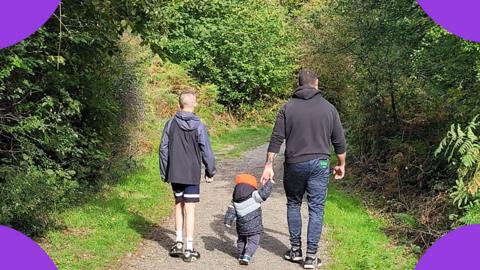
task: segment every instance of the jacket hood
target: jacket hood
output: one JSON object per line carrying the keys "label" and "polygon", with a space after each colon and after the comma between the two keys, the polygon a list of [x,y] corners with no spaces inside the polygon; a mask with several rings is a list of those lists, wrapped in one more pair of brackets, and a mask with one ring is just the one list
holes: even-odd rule
{"label": "jacket hood", "polygon": [[299,86],[294,92],[293,97],[296,98],[307,100],[309,100],[321,92],[319,90],[309,86]]}
{"label": "jacket hood", "polygon": [[182,130],[186,131],[190,131],[198,129],[199,126],[201,122],[200,123],[200,118],[193,113],[189,112],[180,111],[178,112],[177,112],[174,118]]}
{"label": "jacket hood", "polygon": [[256,190],[255,188],[248,184],[241,183],[236,185],[233,194],[233,201],[237,203],[243,202],[251,197],[253,192]]}

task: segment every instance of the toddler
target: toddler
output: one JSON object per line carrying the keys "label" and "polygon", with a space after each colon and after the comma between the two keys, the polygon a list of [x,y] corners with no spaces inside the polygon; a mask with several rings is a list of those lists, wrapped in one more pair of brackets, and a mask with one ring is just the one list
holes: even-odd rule
{"label": "toddler", "polygon": [[236,176],[235,181],[236,185],[233,192],[232,204],[229,206],[224,219],[224,224],[228,227],[230,227],[236,219],[236,227],[238,238],[237,245],[239,260],[240,265],[248,265],[259,245],[262,232],[263,232],[262,215],[261,203],[267,200],[271,193],[273,188],[273,181],[269,181],[258,190],[257,181],[254,176],[247,174],[243,174]]}

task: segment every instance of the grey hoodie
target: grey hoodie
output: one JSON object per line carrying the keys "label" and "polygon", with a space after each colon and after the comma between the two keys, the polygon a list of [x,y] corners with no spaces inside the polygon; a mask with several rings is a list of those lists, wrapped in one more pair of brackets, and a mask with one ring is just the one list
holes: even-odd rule
{"label": "grey hoodie", "polygon": [[201,121],[199,117],[192,113],[180,111],[171,119],[166,124],[164,129],[159,152],[160,172],[163,179],[168,182],[175,183],[193,185],[200,183],[200,176],[201,164],[203,161],[206,175],[210,177],[214,176],[216,172],[214,155],[211,146],[206,128]]}
{"label": "grey hoodie", "polygon": [[296,89],[291,99],[283,107],[278,114],[268,150],[268,152],[278,153],[283,142],[286,141],[286,146],[285,155],[287,163],[298,163],[319,158],[324,159],[329,159],[331,148],[333,144],[336,154],[342,154],[346,152],[346,143],[344,131],[336,108],[323,97],[318,90],[307,86],[303,86]]}

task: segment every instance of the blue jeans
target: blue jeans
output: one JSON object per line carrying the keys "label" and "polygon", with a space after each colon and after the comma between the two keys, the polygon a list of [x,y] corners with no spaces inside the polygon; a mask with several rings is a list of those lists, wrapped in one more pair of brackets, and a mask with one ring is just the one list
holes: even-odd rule
{"label": "blue jeans", "polygon": [[316,255],[322,231],[324,211],[324,206],[326,201],[330,170],[329,161],[324,159],[315,159],[306,162],[291,164],[285,164],[284,171],[284,187],[287,198],[287,215],[291,246],[294,247],[301,247],[301,237],[302,227],[301,206],[305,192],[307,196],[309,215],[307,241],[307,254],[312,255]]}

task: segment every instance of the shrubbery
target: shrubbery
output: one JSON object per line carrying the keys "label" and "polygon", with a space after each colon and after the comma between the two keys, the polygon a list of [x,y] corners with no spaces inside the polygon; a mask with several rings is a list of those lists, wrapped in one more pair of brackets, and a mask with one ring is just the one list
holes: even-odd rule
{"label": "shrubbery", "polygon": [[76,1],[64,1],[62,20],[52,19],[37,34],[20,44],[0,51],[0,224],[9,224],[30,233],[38,232],[47,224],[49,212],[60,208],[71,201],[72,195],[82,191],[86,187],[96,185],[110,151],[107,142],[118,135],[119,118],[117,117],[120,107],[115,81],[105,75],[106,71],[111,72],[113,65],[112,56],[115,51],[119,30],[112,14],[103,9],[102,1],[88,1],[82,4]]}
{"label": "shrubbery", "polygon": [[454,190],[451,194],[454,202],[459,209],[468,210],[475,206],[480,206],[480,138],[477,134],[477,130],[480,126],[479,116],[476,116],[465,129],[458,125],[452,125],[450,130],[436,151],[436,155],[444,152],[452,166],[456,167],[458,176]]}
{"label": "shrubbery", "polygon": [[[203,6],[192,1],[164,4],[160,0],[144,1],[88,1],[62,1],[62,15],[58,12],[40,31],[26,41],[0,52],[0,224],[10,225],[29,234],[41,233],[50,223],[51,214],[77,202],[84,195],[103,186],[106,173],[112,172],[112,165],[126,158],[131,161],[136,155],[154,150],[160,138],[163,121],[177,110],[177,94],[187,86],[198,90],[201,105],[198,114],[208,123],[216,123],[210,132],[215,134],[234,125],[236,121],[217,100],[221,97],[233,97],[238,89],[240,97],[233,99],[239,107],[261,89],[253,102],[270,93],[275,96],[282,93],[281,84],[289,81],[294,58],[288,48],[293,45],[293,38],[287,38],[288,28],[285,23],[282,10],[271,3],[251,2],[259,10],[249,10],[238,2],[227,2],[225,22],[217,18],[205,25],[200,13],[191,28],[200,31],[203,26],[221,29],[210,33],[213,40],[199,36],[188,37],[190,41],[211,49],[204,55],[219,60],[224,54],[236,61],[234,66],[216,67],[213,79],[203,78],[205,82],[219,83],[219,87],[209,83],[198,83],[187,74],[196,70],[206,75],[209,70],[190,66],[183,68],[169,61],[163,61],[149,49],[149,45],[162,55],[170,55],[172,60],[181,60],[182,43],[174,38],[169,48],[162,37],[168,26],[173,33],[187,14],[197,8],[209,10],[211,16],[215,17],[215,4],[206,1]],[[241,51],[242,38],[265,39],[262,50],[254,53],[253,62],[247,63],[253,47]],[[218,46],[218,37],[212,36],[223,32],[231,36],[228,44],[216,50],[208,46]],[[182,6],[189,7],[172,18],[179,21],[165,20],[162,14],[172,14]],[[247,21],[258,16],[265,24],[261,26]],[[143,37],[145,41],[128,34],[122,35],[128,29]],[[232,81],[249,83],[237,89],[232,87]],[[190,53],[194,53],[186,42],[182,47]],[[235,58],[235,49],[239,51],[239,58]],[[253,84],[254,76],[258,81],[258,85]],[[230,68],[237,68],[230,74]],[[225,84],[220,78],[227,78]],[[265,88],[270,82],[272,88]],[[161,49],[158,44],[167,46]]]}
{"label": "shrubbery", "polygon": [[193,76],[201,81],[218,85],[221,102],[237,112],[246,112],[259,100],[277,97],[283,97],[290,93],[294,76],[294,72],[297,67],[296,60],[299,56],[298,45],[298,38],[288,23],[288,18],[285,10],[274,1],[261,1],[257,0],[239,1],[209,1],[186,0],[170,2],[162,11],[165,20],[166,32],[161,38],[154,41],[154,48],[167,56],[173,61],[185,66]]}
{"label": "shrubbery", "polygon": [[306,60],[319,71],[326,94],[339,108],[348,131],[350,153],[356,163],[357,186],[382,193],[386,200],[381,204],[390,211],[413,214],[420,221],[412,231],[405,232],[414,236],[417,243],[425,246],[456,222],[448,219],[459,213],[448,198],[456,184],[456,166],[451,166],[443,155],[435,157],[434,153],[452,123],[466,124],[480,111],[480,46],[451,35],[436,25],[422,10],[415,1],[406,0],[389,2],[340,0],[314,0],[305,5],[299,15],[302,29],[314,38],[307,38],[305,43],[309,54]]}
{"label": "shrubbery", "polygon": [[[208,126],[211,135],[216,135],[237,124],[236,118],[229,114],[225,107],[217,102],[219,93],[218,88],[212,84],[202,84],[192,78],[184,68],[167,60],[163,60],[146,46],[142,46],[140,38],[127,33],[123,37],[120,43],[121,55],[131,71],[131,66],[141,66],[134,78],[142,80],[141,86],[129,96],[129,104],[137,104],[125,113],[129,117],[126,121],[129,135],[128,143],[131,155],[145,154],[157,150],[164,123],[169,118],[173,116],[178,109],[178,97],[180,93],[188,88],[197,92],[199,105],[196,113],[201,117],[203,122]],[[137,119],[137,121],[127,120],[131,118]],[[132,125],[135,121],[137,125]],[[140,87],[140,93],[137,92]],[[141,63],[136,65],[133,63]]]}

